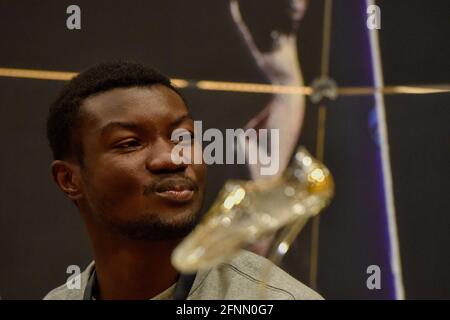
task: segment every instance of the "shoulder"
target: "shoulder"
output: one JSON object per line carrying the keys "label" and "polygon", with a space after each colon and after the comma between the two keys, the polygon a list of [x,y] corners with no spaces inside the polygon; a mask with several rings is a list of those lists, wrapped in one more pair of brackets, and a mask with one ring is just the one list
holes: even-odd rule
{"label": "shoulder", "polygon": [[205,293],[208,292],[207,296],[211,299],[269,299],[300,300],[318,300],[323,299],[320,295],[297,280],[268,260],[251,252],[242,250],[239,254],[229,261],[222,264],[209,272],[198,291]]}
{"label": "shoulder", "polygon": [[86,287],[89,277],[93,269],[94,263],[95,262],[91,262],[88,266],[80,275],[80,288],[69,288],[66,283],[50,291],[43,299],[44,300],[83,300],[84,291]]}

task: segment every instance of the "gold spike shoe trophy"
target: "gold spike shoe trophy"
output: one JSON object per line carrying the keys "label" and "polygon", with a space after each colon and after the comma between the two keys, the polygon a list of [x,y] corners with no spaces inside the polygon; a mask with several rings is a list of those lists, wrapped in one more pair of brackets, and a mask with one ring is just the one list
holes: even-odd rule
{"label": "gold spike shoe trophy", "polygon": [[207,269],[231,258],[241,249],[264,237],[279,231],[276,239],[272,245],[268,258],[275,263],[279,263],[293,241],[310,217],[317,215],[330,201],[334,192],[334,182],[329,170],[312,156],[301,146],[297,151],[291,164],[280,176],[252,181],[231,180],[226,182],[212,206],[194,230],[179,245],[172,254],[172,264],[182,273],[194,273],[199,270]]}

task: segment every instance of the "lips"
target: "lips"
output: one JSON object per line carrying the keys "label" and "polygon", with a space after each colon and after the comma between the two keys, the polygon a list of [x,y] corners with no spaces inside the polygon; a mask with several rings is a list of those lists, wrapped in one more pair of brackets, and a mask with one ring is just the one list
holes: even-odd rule
{"label": "lips", "polygon": [[171,202],[182,203],[189,202],[193,198],[195,190],[198,188],[195,183],[189,179],[184,178],[180,179],[180,178],[175,179],[169,178],[160,181],[155,185],[153,189],[155,195]]}
{"label": "lips", "polygon": [[160,192],[156,192],[154,193],[160,197],[173,202],[181,202],[179,203],[189,202],[193,197],[194,193],[195,192],[191,190],[175,191],[170,190],[168,191]]}

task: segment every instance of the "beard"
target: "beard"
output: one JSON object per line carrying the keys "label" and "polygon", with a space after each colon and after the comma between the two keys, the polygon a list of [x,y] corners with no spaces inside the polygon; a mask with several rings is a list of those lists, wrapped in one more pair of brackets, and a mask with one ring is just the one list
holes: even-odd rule
{"label": "beard", "polygon": [[147,241],[165,241],[181,239],[187,236],[195,228],[202,216],[201,213],[204,199],[202,195],[192,206],[174,216],[170,215],[162,215],[155,212],[146,211],[130,219],[122,219],[116,216],[110,214],[113,208],[109,205],[105,205],[105,202],[101,201],[99,206],[94,206],[98,209],[92,211],[95,220],[113,233],[118,233],[123,236],[132,240]]}
{"label": "beard", "polygon": [[129,221],[105,219],[101,219],[104,225],[116,232],[132,240],[147,241],[163,241],[180,239],[186,237],[194,229],[198,222],[200,216],[197,212],[193,212],[179,221],[172,221],[167,219],[163,219],[156,214],[147,214]]}
{"label": "beard", "polygon": [[[204,202],[204,194],[200,190],[199,198],[190,206],[183,211],[175,215],[154,211],[150,208],[143,209],[143,211],[131,218],[126,214],[116,214],[117,207],[109,194],[107,197],[104,193],[100,192],[90,183],[87,175],[84,175],[88,207],[94,220],[112,233],[117,233],[131,240],[148,241],[165,241],[181,239],[187,236],[195,227],[201,218],[201,212]],[[144,191],[143,196],[151,194],[152,186],[148,186]],[[110,213],[115,212],[115,214]]]}

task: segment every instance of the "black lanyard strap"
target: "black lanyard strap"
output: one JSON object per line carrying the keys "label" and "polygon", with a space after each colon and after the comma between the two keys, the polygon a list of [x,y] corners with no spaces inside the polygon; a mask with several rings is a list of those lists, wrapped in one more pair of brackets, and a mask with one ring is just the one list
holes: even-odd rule
{"label": "black lanyard strap", "polygon": [[93,292],[97,287],[96,282],[97,284],[96,270],[95,272],[95,268],[91,274],[90,274],[83,296],[83,300],[92,300],[93,296]]}
{"label": "black lanyard strap", "polygon": [[192,287],[195,280],[196,274],[180,274],[179,278],[176,284],[175,289],[173,300],[186,300]]}

